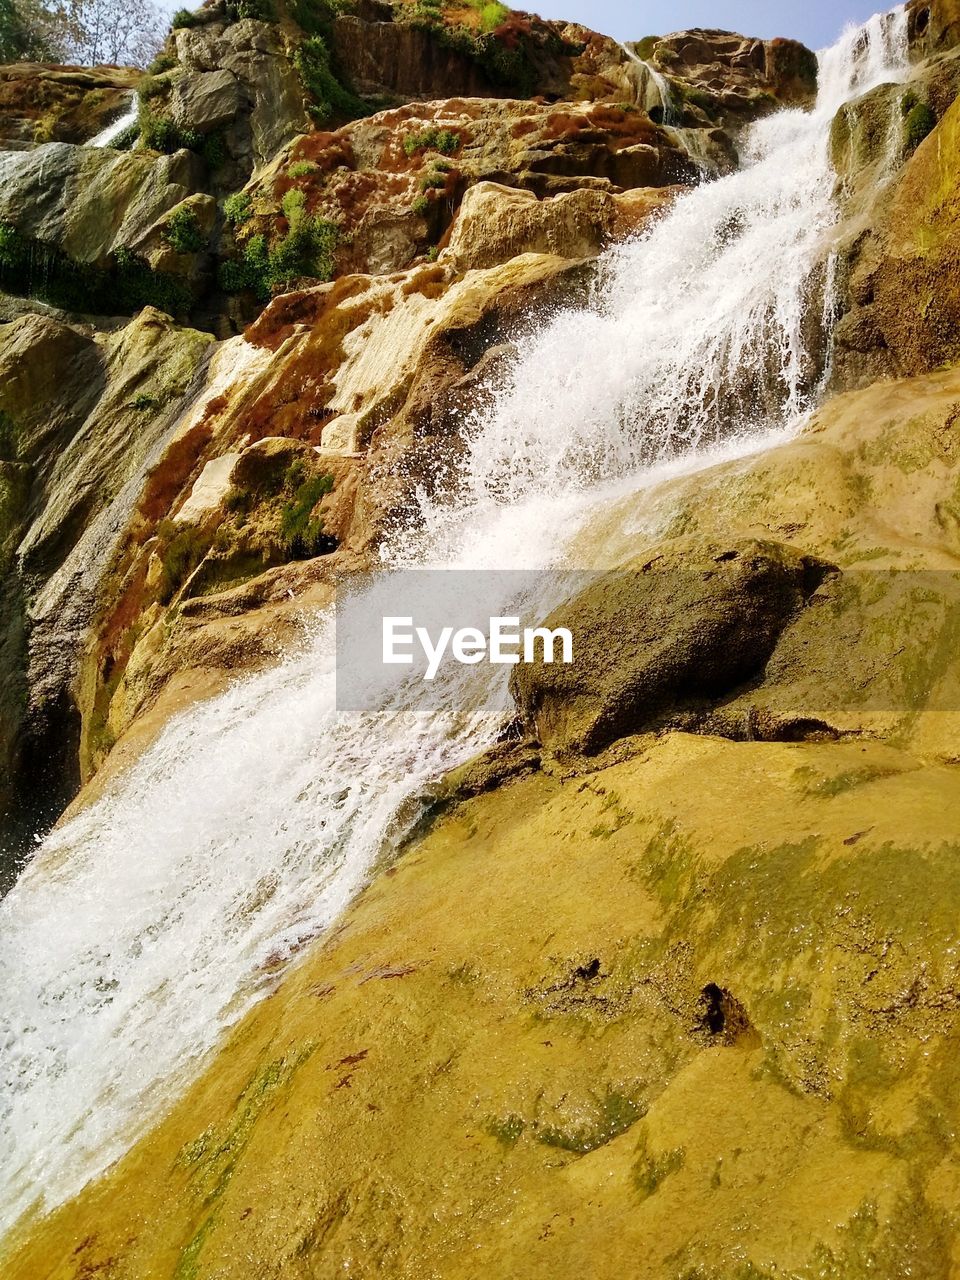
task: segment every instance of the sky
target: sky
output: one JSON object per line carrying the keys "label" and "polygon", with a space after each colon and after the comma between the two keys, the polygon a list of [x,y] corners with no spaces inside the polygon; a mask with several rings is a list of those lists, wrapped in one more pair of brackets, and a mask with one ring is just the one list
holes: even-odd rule
{"label": "sky", "polygon": [[783,0],[680,0],[666,5],[648,0],[538,0],[514,0],[514,7],[529,8],[545,18],[564,18],[582,23],[593,29],[621,40],[638,40],[649,34],[662,34],[699,26],[725,29],[763,38],[782,36],[797,39],[814,49],[830,46],[849,22],[861,23],[874,13],[892,7],[892,0],[804,0],[800,3]]}

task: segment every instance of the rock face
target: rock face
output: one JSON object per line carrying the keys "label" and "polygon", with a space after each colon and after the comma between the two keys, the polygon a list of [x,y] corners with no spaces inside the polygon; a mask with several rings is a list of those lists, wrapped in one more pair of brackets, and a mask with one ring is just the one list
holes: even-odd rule
{"label": "rock face", "polygon": [[25,153],[0,153],[0,218],[27,241],[54,247],[73,261],[104,268],[118,248],[136,249],[160,217],[194,192],[199,172],[188,152],[165,156],[76,147],[61,143],[50,143]]}
{"label": "rock face", "polygon": [[3,644],[0,654],[3,697],[0,811],[6,837],[20,825],[52,818],[78,786],[80,726],[74,689],[87,629],[97,610],[103,570],[115,550],[116,538],[142,482],[142,469],[176,420],[177,407],[205,355],[210,337],[175,327],[165,315],[146,309],[129,326],[106,336],[41,315],[28,315],[0,327],[0,407],[6,440],[3,463],[4,501],[0,525],[3,547]]}
{"label": "rock face", "polygon": [[511,683],[522,721],[541,744],[552,752],[593,754],[620,738],[643,731],[675,707],[718,700],[763,671],[782,631],[798,613],[825,573],[826,567],[786,546],[750,541],[710,547],[667,543],[615,574],[602,575],[540,625],[552,630],[565,627],[572,634],[574,659],[569,666],[539,654],[537,662],[516,668]]}
{"label": "rock face", "polygon": [[696,29],[661,38],[651,37],[635,46],[642,57],[653,62],[673,83],[685,110],[695,118],[703,113],[714,120],[755,118],[782,105],[809,105],[815,97],[817,82],[816,56],[798,42],[781,39],[765,42],[718,30]]}
{"label": "rock face", "polygon": [[[452,807],[352,907],[333,936],[313,947],[237,1028],[198,1082],[121,1162],[7,1252],[5,1276],[73,1280],[108,1266],[119,1280],[187,1271],[198,1279],[377,1270],[396,1277],[623,1276],[624,1256],[644,1279],[824,1274],[949,1277],[954,1269],[957,1096],[955,1037],[957,875],[956,660],[933,640],[912,592],[895,611],[914,644],[894,640],[881,666],[905,676],[912,697],[857,710],[831,739],[780,740],[652,731],[583,771],[526,761],[518,776]],[[796,440],[764,454],[665,482],[645,494],[645,535],[621,532],[622,550],[649,557],[674,532],[775,565],[792,601],[802,599],[784,538],[849,575],[956,568],[957,530],[941,514],[955,496],[960,464],[947,439],[960,394],[957,369],[833,400]],[[845,611],[807,603],[800,663],[842,658],[832,620]],[[783,694],[789,663],[766,672]],[[609,530],[624,530],[624,510],[613,508]],[[807,688],[797,706],[822,712]]]}

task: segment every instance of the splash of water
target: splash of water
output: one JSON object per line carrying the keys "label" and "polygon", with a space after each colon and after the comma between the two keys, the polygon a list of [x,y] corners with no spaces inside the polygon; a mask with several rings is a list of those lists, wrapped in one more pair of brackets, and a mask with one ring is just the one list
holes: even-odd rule
{"label": "splash of water", "polygon": [[[429,690],[411,683],[363,715],[336,713],[330,619],[320,618],[310,643],[283,664],[178,717],[108,795],[54,832],[0,908],[0,1047],[2,1058],[3,1223],[33,1205],[49,1209],[117,1157],[159,1114],[225,1032],[273,984],[281,961],[321,934],[362,885],[409,798],[423,785],[489,743],[508,713],[506,688],[497,668],[450,666]],[[468,456],[456,497],[422,500],[420,531],[406,531],[384,554],[392,563],[502,569],[548,566],[561,560],[568,540],[618,492],[639,492],[667,468],[709,466],[719,449],[743,453],[759,447],[766,431],[788,428],[815,401],[825,357],[825,238],[834,219],[827,145],[830,117],[846,96],[903,72],[906,49],[891,18],[871,24],[823,56],[821,96],[813,113],[785,112],[751,129],[742,172],[690,192],[646,235],[606,256],[591,306],[556,316],[525,344],[493,409],[470,424]]]}

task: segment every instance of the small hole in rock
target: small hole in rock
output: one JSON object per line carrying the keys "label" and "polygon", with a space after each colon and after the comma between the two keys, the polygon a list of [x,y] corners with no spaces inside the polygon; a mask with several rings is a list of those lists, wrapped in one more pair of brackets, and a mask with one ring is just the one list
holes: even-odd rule
{"label": "small hole in rock", "polygon": [[729,1045],[740,1042],[750,1045],[760,1045],[760,1038],[752,1025],[744,1007],[730,992],[713,983],[709,983],[702,990],[698,1004],[698,1017],[693,1029],[694,1036]]}
{"label": "small hole in rock", "polygon": [[915,30],[916,34],[922,36],[926,31],[929,24],[929,9],[923,9],[916,13],[915,22]]}
{"label": "small hole in rock", "polygon": [[574,969],[574,977],[579,980],[584,981],[590,981],[594,979],[599,975],[600,969],[600,962],[598,958],[594,958],[585,964]]}

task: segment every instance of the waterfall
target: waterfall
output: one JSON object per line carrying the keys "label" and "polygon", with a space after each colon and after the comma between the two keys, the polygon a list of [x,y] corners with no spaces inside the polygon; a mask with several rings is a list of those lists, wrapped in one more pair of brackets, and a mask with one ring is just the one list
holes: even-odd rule
{"label": "waterfall", "polygon": [[[632,63],[641,68],[644,79],[653,87],[657,100],[656,104],[660,110],[660,118],[658,122],[664,125],[671,125],[680,123],[680,114],[676,109],[672,92],[669,83],[666,78],[651,62],[643,60],[626,43],[618,42],[620,47]],[[649,93],[646,93],[644,105],[649,112]]]}
{"label": "waterfall", "polygon": [[123,113],[83,145],[99,148],[110,147],[131,127],[138,121],[138,98],[135,92],[128,95],[128,104]]}
{"label": "waterfall", "polygon": [[[450,667],[431,686],[406,684],[360,714],[336,711],[332,618],[321,614],[307,643],[283,663],[180,715],[105,796],[50,834],[0,908],[0,990],[2,1209],[7,1224],[30,1206],[51,1208],[125,1151],[180,1091],[231,1025],[273,986],[283,961],[323,933],[356,893],[422,786],[492,742],[510,712],[502,667]],[[752,127],[742,141],[743,170],[692,190],[639,238],[605,255],[592,303],[552,317],[523,344],[493,407],[472,419],[457,491],[421,499],[419,528],[399,530],[383,550],[386,564],[504,570],[560,564],[570,539],[617,493],[637,493],[667,472],[704,466],[717,456],[759,449],[769,431],[789,432],[817,401],[827,352],[829,236],[836,219],[827,144],[831,117],[847,97],[906,72],[904,18],[893,14],[848,34],[822,57],[820,98],[812,112],[785,111]]]}

